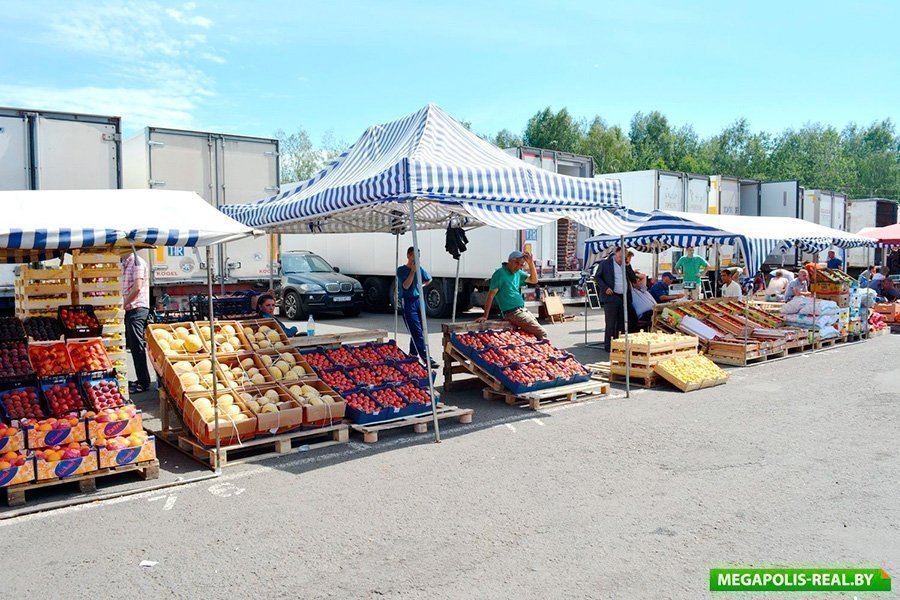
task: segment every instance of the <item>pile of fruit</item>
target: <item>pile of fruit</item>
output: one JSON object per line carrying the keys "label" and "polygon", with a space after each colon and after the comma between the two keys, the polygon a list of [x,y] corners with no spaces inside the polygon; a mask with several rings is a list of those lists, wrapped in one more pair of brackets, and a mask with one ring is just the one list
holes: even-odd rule
{"label": "pile of fruit", "polygon": [[23,420],[22,424],[28,427],[32,427],[36,431],[41,432],[45,432],[57,430],[72,429],[78,427],[81,423],[80,419],[76,416],[69,416],[60,418],[50,418],[38,420]]}
{"label": "pile of fruit", "polygon": [[399,410],[405,408],[408,404],[391,388],[385,388],[383,389],[376,389],[371,392],[372,397],[379,403],[386,407],[392,407]]}
{"label": "pile of fruit", "polygon": [[291,352],[284,352],[276,355],[260,354],[259,356],[261,361],[275,381],[288,380],[297,380],[307,375],[306,369],[302,365],[297,364],[296,357]]}
{"label": "pile of fruit", "polygon": [[405,397],[405,398],[412,403],[425,404],[430,404],[430,399],[429,392],[419,387],[413,383],[407,383],[398,387],[397,391]]}
{"label": "pile of fruit", "polygon": [[230,324],[216,324],[214,335],[211,331],[209,325],[199,325],[198,331],[206,349],[210,352],[211,346],[210,342],[214,340],[216,344],[217,353],[226,354],[230,354],[247,349],[238,336],[237,331],[235,326]]}
{"label": "pile of fruit", "polygon": [[0,342],[0,377],[8,378],[25,377],[30,375],[34,372],[29,358],[26,344],[23,342]]}
{"label": "pile of fruit", "polygon": [[190,329],[182,325],[171,328],[167,328],[163,326],[157,326],[152,329],[152,334],[164,355],[169,356],[197,354],[205,351],[201,337]]}
{"label": "pile of fruit", "polygon": [[375,346],[376,353],[383,359],[392,360],[403,360],[409,358],[395,343],[386,343]]}
{"label": "pile of fruit", "polygon": [[95,410],[102,411],[105,409],[111,409],[123,406],[126,402],[119,389],[117,381],[112,379],[104,379],[100,380],[85,382],[84,386],[87,397],[90,403]]}
{"label": "pile of fruit", "polygon": [[19,429],[10,425],[7,425],[0,422],[0,439],[8,438],[13,437],[19,432]]}
{"label": "pile of fruit", "polygon": [[397,368],[407,376],[407,378],[418,379],[427,379],[429,375],[423,366],[416,360],[409,360],[396,363]]}
{"label": "pile of fruit", "polygon": [[326,351],[326,355],[329,360],[336,365],[341,366],[348,366],[353,367],[358,366],[361,364],[359,360],[352,355],[347,348],[340,347],[338,348]]}
{"label": "pile of fruit", "polygon": [[276,389],[270,389],[263,392],[256,391],[256,393],[244,392],[240,393],[241,400],[250,411],[256,414],[261,414],[279,412],[284,401]]}
{"label": "pile of fruit", "polygon": [[44,389],[44,395],[47,400],[47,404],[51,414],[57,417],[74,413],[78,413],[85,408],[81,395],[75,382],[71,381],[66,383],[61,383],[55,384]]}
{"label": "pile of fruit", "polygon": [[360,364],[371,364],[383,362],[384,358],[371,346],[360,346],[358,347],[351,347],[352,355],[358,360]]}
{"label": "pile of fruit", "polygon": [[552,379],[549,373],[536,363],[521,363],[517,365],[504,368],[501,371],[504,376],[511,381],[528,387],[532,387],[536,384],[549,381]]}
{"label": "pile of fruit", "polygon": [[49,341],[58,340],[63,336],[63,332],[59,320],[55,318],[37,316],[39,317],[31,317],[26,320],[24,325],[27,335],[32,339],[36,341]]}
{"label": "pile of fruit", "polygon": [[347,374],[360,385],[374,386],[380,384],[381,382],[380,378],[375,374],[371,368],[367,367],[359,367],[347,370]]}
{"label": "pile of fruit", "polygon": [[345,396],[348,407],[366,414],[376,414],[382,410],[382,406],[373,401],[367,394],[360,392],[355,392]]}
{"label": "pile of fruit", "polygon": [[88,444],[76,442],[72,442],[65,445],[55,445],[39,450],[35,453],[35,457],[46,462],[57,462],[63,460],[69,460],[89,456],[93,448]]}
{"label": "pile of fruit", "polygon": [[671,358],[661,362],[657,365],[658,369],[663,369],[684,383],[702,383],[706,381],[717,381],[727,378],[728,374],[709,359],[701,354],[692,356]]}
{"label": "pile of fruit", "polygon": [[629,343],[636,345],[652,345],[683,341],[691,336],[686,336],[682,334],[676,334],[652,332],[645,332],[640,332],[629,334]]}
{"label": "pile of fruit", "polygon": [[589,374],[589,371],[582,365],[570,357],[558,360],[548,360],[540,364],[552,377],[556,377],[565,380],[569,380],[577,376]]}
{"label": "pile of fruit", "polygon": [[318,371],[325,369],[329,369],[335,366],[322,352],[315,351],[304,354],[304,357],[308,364]]}
{"label": "pile of fruit", "polygon": [[37,387],[28,386],[5,391],[0,398],[8,416],[12,420],[21,419],[38,419],[47,417],[40,403]]}
{"label": "pile of fruit", "polygon": [[144,430],[140,430],[126,436],[121,436],[110,438],[98,438],[95,442],[95,446],[109,450],[116,451],[128,448],[133,448],[143,446],[149,438],[148,434]]}
{"label": "pile of fruit", "polygon": [[290,387],[288,391],[296,400],[302,404],[308,404],[313,406],[327,404],[334,404],[335,400],[331,395],[323,394],[316,388],[307,384],[302,385],[294,385]]}
{"label": "pile of fruit", "polygon": [[341,371],[339,370],[333,370],[329,371],[323,371],[319,373],[320,378],[328,385],[338,392],[341,393],[351,390],[357,387],[357,384]]}
{"label": "pile of fruit", "polygon": [[[181,387],[184,392],[202,392],[212,389],[214,377],[218,376],[218,385],[225,386],[220,371],[213,372],[213,367],[212,362],[208,359],[193,360],[189,359],[174,361],[171,366],[174,373],[178,379]],[[265,378],[260,375],[260,382],[264,384]]]}
{"label": "pile of fruit", "polygon": [[77,372],[83,372],[106,371],[112,368],[112,364],[101,339],[97,338],[82,342],[70,341],[67,345],[70,358],[73,366]]}
{"label": "pile of fruit", "polygon": [[26,334],[21,320],[15,317],[0,317],[0,340],[6,341],[13,340],[20,340],[26,338]]}
{"label": "pile of fruit", "polygon": [[137,415],[137,409],[132,405],[123,405],[117,408],[111,408],[99,409],[96,413],[89,411],[85,416],[93,419],[98,423],[107,423],[121,421],[127,421],[133,418]]}
{"label": "pile of fruit", "polygon": [[286,337],[280,329],[277,324],[273,322],[274,327],[264,324],[257,325],[249,323],[243,325],[243,333],[254,350],[263,350],[272,348],[279,349],[286,349],[290,347]]}
{"label": "pile of fruit", "polygon": [[250,416],[242,411],[242,407],[236,403],[234,397],[230,394],[220,394],[217,399],[218,409],[218,415],[216,415],[216,410],[213,405],[212,399],[208,396],[204,396],[191,400],[193,406],[197,411],[201,418],[209,425],[218,428],[226,429],[230,428],[235,424],[248,420]]}
{"label": "pile of fruit", "polygon": [[65,329],[71,332],[94,331],[100,328],[100,325],[96,318],[89,310],[72,307],[61,307],[59,311],[59,317]]}
{"label": "pile of fruit", "polygon": [[52,343],[32,344],[28,346],[28,355],[35,370],[38,376],[42,377],[68,374],[73,372],[66,347],[64,343],[61,342],[57,343]]}
{"label": "pile of fruit", "polygon": [[25,453],[13,451],[9,451],[0,455],[0,471],[6,470],[11,468],[24,466],[27,458]]}

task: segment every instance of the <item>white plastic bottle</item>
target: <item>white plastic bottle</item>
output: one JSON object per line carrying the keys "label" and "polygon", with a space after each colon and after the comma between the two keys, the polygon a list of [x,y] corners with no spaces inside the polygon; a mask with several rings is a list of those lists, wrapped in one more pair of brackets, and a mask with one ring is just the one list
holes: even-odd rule
{"label": "white plastic bottle", "polygon": [[307,322],[307,335],[310,336],[314,336],[315,334],[315,323],[314,319],[312,315],[310,315]]}

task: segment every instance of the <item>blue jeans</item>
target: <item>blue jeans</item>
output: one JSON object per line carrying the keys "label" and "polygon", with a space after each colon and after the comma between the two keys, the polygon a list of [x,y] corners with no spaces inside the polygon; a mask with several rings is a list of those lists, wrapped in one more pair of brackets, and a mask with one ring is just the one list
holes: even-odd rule
{"label": "blue jeans", "polygon": [[424,335],[419,302],[419,298],[404,298],[402,302],[402,313],[404,322],[410,334],[411,338],[409,354],[414,357],[419,357],[423,360],[427,358]]}

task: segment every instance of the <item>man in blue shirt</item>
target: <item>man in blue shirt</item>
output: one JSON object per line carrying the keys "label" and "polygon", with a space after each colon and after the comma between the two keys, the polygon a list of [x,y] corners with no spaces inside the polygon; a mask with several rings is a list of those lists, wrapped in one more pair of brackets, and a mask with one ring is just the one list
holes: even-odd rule
{"label": "man in blue shirt", "polygon": [[669,294],[669,286],[674,282],[674,278],[673,274],[669,272],[665,272],[660,277],[649,289],[650,294],[653,296],[657,303],[664,303],[683,298],[685,293],[673,295]]}
{"label": "man in blue shirt", "polygon": [[834,250],[830,250],[827,255],[828,257],[826,264],[829,269],[839,269],[843,266],[843,261],[839,258],[837,258]]}
{"label": "man in blue shirt", "polygon": [[[419,299],[418,284],[416,278],[416,271],[420,274],[423,287],[428,285],[432,282],[430,276],[424,268],[420,267],[416,270],[416,260],[414,248],[410,246],[407,251],[407,263],[398,267],[397,272],[397,277],[399,284],[399,294],[402,305],[402,313],[404,321],[411,337],[409,354],[420,359],[423,363],[427,358],[425,336],[422,323]],[[430,367],[435,370],[439,365],[432,359]]]}

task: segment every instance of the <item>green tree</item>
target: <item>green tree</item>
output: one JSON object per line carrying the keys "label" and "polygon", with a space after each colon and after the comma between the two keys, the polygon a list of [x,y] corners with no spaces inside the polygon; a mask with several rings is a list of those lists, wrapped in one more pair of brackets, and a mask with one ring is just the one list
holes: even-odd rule
{"label": "green tree", "polygon": [[487,139],[500,148],[513,148],[525,145],[521,135],[514,133],[507,129],[502,129],[492,138]]}
{"label": "green tree", "polygon": [[895,131],[893,123],[888,119],[863,128],[853,124],[848,125],[842,133],[844,151],[847,159],[851,164],[850,174],[853,180],[849,182],[849,192],[855,197],[887,197],[900,198],[900,142]]}
{"label": "green tree", "polygon": [[279,141],[281,183],[289,183],[303,181],[311,178],[313,174],[319,170],[321,165],[321,158],[319,153],[314,147],[307,132],[301,127],[291,134],[287,134],[282,130],[276,131],[274,135]]}
{"label": "green tree", "polygon": [[582,127],[575,121],[566,108],[555,113],[548,107],[537,113],[528,121],[523,138],[525,145],[534,147],[567,152],[575,152],[583,135]]}
{"label": "green tree", "polygon": [[601,117],[597,116],[590,124],[575,152],[590,156],[594,159],[595,172],[599,174],[627,171],[631,169],[633,163],[631,142],[619,126],[609,127]]}
{"label": "green tree", "polygon": [[720,134],[713,136],[702,144],[702,163],[706,168],[706,172],[717,174],[725,174],[748,178],[765,178],[768,171],[768,140],[765,134],[752,132],[746,119],[740,118],[723,130]]}
{"label": "green tree", "polygon": [[639,112],[633,116],[629,133],[629,138],[632,148],[635,169],[674,169],[675,139],[667,118],[661,113],[656,111],[646,114]]}
{"label": "green tree", "polygon": [[806,187],[843,191],[847,188],[847,183],[853,179],[849,174],[851,163],[844,154],[841,136],[836,129],[818,124],[808,124],[798,130],[787,129],[775,139],[769,159],[771,167],[766,171],[769,179],[798,179]]}

